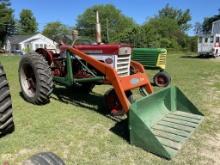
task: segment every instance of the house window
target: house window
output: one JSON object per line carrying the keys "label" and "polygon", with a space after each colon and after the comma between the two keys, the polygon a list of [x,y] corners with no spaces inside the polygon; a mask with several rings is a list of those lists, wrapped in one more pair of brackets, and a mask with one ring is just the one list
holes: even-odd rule
{"label": "house window", "polygon": [[216,43],[219,43],[220,41],[220,37],[216,37]]}
{"label": "house window", "polygon": [[20,48],[19,44],[16,44],[15,46],[15,50],[20,50]]}
{"label": "house window", "polygon": [[43,48],[43,44],[40,44],[40,48]]}
{"label": "house window", "polygon": [[209,42],[208,41],[208,38],[205,38],[205,43]]}
{"label": "house window", "polygon": [[204,38],[200,37],[199,38],[199,43],[202,43],[202,39]]}
{"label": "house window", "polygon": [[214,41],[214,37],[212,35],[210,38],[210,43],[213,43]]}
{"label": "house window", "polygon": [[44,44],[44,48],[46,49],[47,48],[47,44]]}
{"label": "house window", "polygon": [[39,44],[35,44],[36,49],[38,49],[39,48]]}

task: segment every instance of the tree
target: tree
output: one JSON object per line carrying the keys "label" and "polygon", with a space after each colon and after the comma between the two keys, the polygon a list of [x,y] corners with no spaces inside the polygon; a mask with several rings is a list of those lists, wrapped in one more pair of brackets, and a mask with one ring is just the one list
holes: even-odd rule
{"label": "tree", "polygon": [[183,10],[173,8],[168,5],[165,6],[165,7],[161,9],[157,15],[151,18],[141,26],[139,26],[131,27],[124,31],[120,36],[120,41],[124,42],[129,43],[136,47],[158,47],[173,48],[177,49],[182,48],[188,48],[189,37],[186,35],[185,31],[189,29],[190,25],[187,23],[190,21],[191,17],[189,10],[181,11]]}
{"label": "tree", "polygon": [[[149,21],[144,24],[143,28],[145,29],[145,33],[148,33],[149,38],[145,38],[152,44],[153,47],[158,47],[173,48],[177,48],[178,46],[177,36],[181,34],[182,33],[180,29],[176,20],[167,17],[162,18],[154,17],[156,18],[151,18]],[[155,41],[156,39],[157,41],[157,42]]]}
{"label": "tree", "polygon": [[1,48],[4,44],[7,36],[12,34],[14,31],[14,25],[15,23],[13,15],[13,10],[11,9],[11,5],[9,0],[0,0],[0,46]]}
{"label": "tree", "polygon": [[131,44],[135,47],[140,47],[145,43],[141,42],[141,41],[143,37],[142,35],[145,34],[143,31],[142,27],[137,25],[137,26],[132,27],[128,28],[122,32],[119,36],[119,41],[123,43],[127,43]]}
{"label": "tree", "polygon": [[64,35],[71,34],[71,30],[65,25],[60,22],[51,22],[49,23],[44,27],[43,34],[49,38],[51,38],[53,40],[58,42],[59,40],[63,38]]}
{"label": "tree", "polygon": [[84,13],[78,16],[76,28],[80,31],[80,35],[89,37],[94,38],[96,33],[95,30],[96,16],[95,11],[99,11],[101,27],[102,29],[102,37],[103,41],[107,41],[107,24],[108,26],[109,37],[110,41],[118,41],[119,39],[119,35],[121,34],[128,28],[135,26],[134,22],[131,18],[126,16],[122,14],[120,10],[118,10],[115,6],[108,4],[106,5],[96,5],[92,7],[87,9]]}
{"label": "tree", "polygon": [[196,22],[194,26],[194,33],[197,35],[199,35],[203,33],[203,28],[201,23],[200,22]]}
{"label": "tree", "polygon": [[176,9],[172,7],[168,4],[165,7],[159,11],[159,17],[162,18],[168,18],[173,19],[177,21],[177,23],[183,32],[187,31],[188,29],[189,31],[190,26],[189,22],[191,19],[190,10],[188,9],[184,11],[180,9]]}
{"label": "tree", "polygon": [[196,36],[191,36],[193,37],[189,37],[188,42],[188,49],[193,52],[197,52],[197,47],[198,37]]}
{"label": "tree", "polygon": [[38,22],[37,24],[36,19],[33,14],[31,10],[27,9],[23,9],[20,14],[19,26],[19,30],[18,30],[20,34],[32,34],[37,32],[38,28]]}
{"label": "tree", "polygon": [[203,25],[202,23],[202,28],[204,33],[210,33],[212,29],[212,24],[215,20],[216,21],[220,19],[220,14],[218,14],[211,17],[208,17],[204,18]]}

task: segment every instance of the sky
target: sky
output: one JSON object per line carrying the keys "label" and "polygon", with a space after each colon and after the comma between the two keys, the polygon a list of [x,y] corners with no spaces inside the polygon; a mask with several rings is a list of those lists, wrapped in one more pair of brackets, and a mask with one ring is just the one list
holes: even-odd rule
{"label": "sky", "polygon": [[[86,9],[94,5],[101,4],[112,4],[116,6],[123,14],[133,18],[137,24],[143,24],[148,18],[152,17],[157,14],[160,9],[164,7],[167,3],[176,8],[185,10],[186,9],[190,9],[192,17],[191,24],[193,25],[197,22],[202,22],[205,17],[214,16],[212,15],[218,14],[218,10],[220,6],[216,5],[219,4],[219,0],[11,0],[12,6],[15,12],[15,17],[19,19],[19,14],[22,9],[30,9],[33,13],[36,18],[39,25],[39,30],[41,31],[45,25],[49,22],[55,21],[59,21],[67,25],[71,26],[75,25],[78,15],[82,14]],[[193,27],[188,33],[189,35],[193,35]]]}

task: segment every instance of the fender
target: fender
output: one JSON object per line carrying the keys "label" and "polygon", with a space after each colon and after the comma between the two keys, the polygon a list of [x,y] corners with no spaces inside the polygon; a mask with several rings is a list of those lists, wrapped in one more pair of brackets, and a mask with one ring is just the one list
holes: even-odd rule
{"label": "fender", "polygon": [[145,73],[145,70],[142,64],[136,61],[132,60],[131,61],[131,68],[132,66],[135,70],[135,73],[139,72],[144,73]]}
{"label": "fender", "polygon": [[41,55],[44,56],[44,57],[48,62],[49,65],[51,65],[53,60],[53,54],[55,54],[51,51],[43,48],[40,48],[36,49],[35,53],[36,52]]}

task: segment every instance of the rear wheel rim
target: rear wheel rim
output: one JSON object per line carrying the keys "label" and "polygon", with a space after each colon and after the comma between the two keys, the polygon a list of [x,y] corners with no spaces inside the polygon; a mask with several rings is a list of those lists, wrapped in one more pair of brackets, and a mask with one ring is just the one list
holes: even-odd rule
{"label": "rear wheel rim", "polygon": [[21,68],[20,75],[20,79],[22,88],[27,96],[30,97],[34,97],[36,93],[36,79],[33,68],[32,67],[30,64],[25,63]]}

